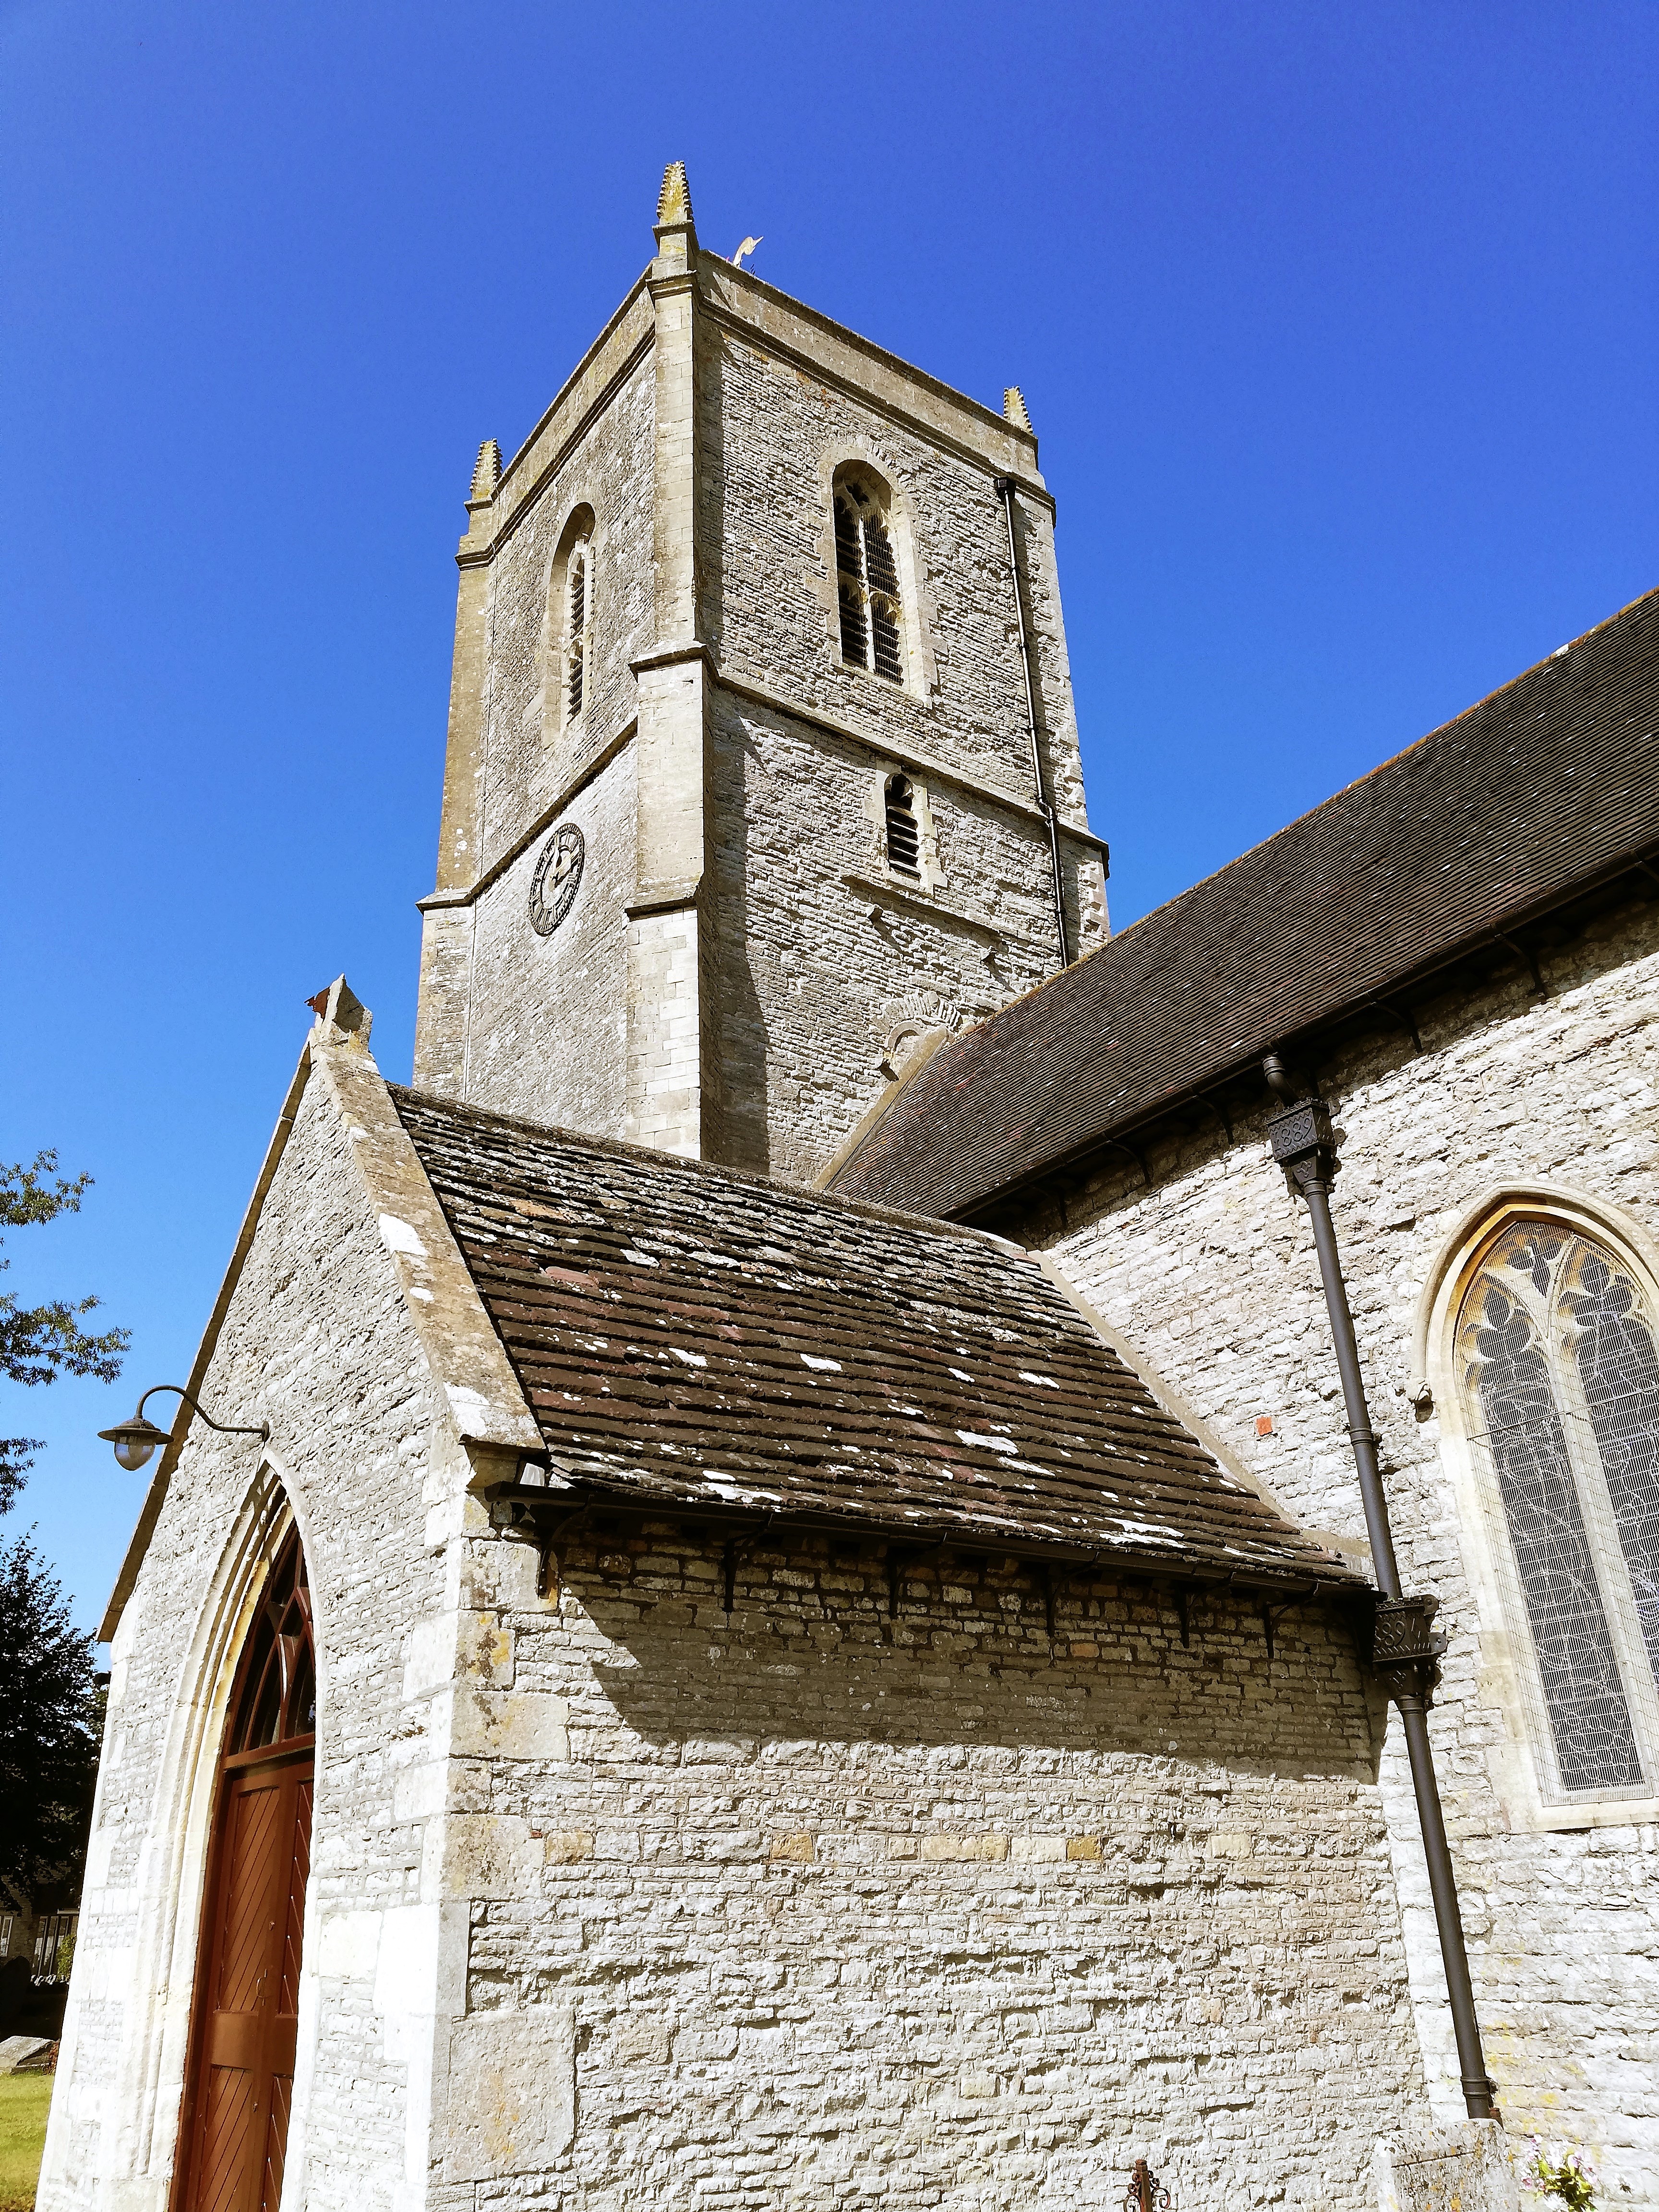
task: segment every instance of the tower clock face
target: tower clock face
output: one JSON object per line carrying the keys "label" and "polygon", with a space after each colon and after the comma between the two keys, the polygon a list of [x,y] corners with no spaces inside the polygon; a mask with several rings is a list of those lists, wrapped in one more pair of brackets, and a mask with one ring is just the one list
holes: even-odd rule
{"label": "tower clock face", "polygon": [[545,844],[536,870],[529,896],[529,913],[532,927],[540,935],[550,935],[568,916],[574,902],[581,878],[585,859],[585,840],[580,828],[568,824],[557,829]]}

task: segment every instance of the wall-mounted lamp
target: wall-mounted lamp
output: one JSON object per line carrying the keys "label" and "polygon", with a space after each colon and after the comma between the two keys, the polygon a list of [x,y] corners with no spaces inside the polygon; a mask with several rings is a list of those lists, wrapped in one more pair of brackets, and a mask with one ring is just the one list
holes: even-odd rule
{"label": "wall-mounted lamp", "polygon": [[267,1442],[271,1433],[266,1423],[252,1427],[224,1425],[210,1418],[191,1394],[177,1386],[160,1385],[145,1391],[131,1419],[99,1433],[100,1439],[112,1443],[118,1463],[127,1471],[137,1471],[148,1462],[158,1447],[166,1447],[170,1435],[144,1417],[144,1407],[149,1397],[164,1392],[179,1396],[211,1428],[222,1434],[256,1436]]}
{"label": "wall-mounted lamp", "polygon": [[1123,2201],[1124,2212],[1174,2212],[1175,2200],[1169,2190],[1151,2170],[1146,2159],[1136,2159],[1131,2180]]}

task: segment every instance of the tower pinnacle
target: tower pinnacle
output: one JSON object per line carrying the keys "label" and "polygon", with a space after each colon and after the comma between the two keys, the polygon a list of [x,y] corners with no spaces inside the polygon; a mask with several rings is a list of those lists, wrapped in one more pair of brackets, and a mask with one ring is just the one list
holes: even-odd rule
{"label": "tower pinnacle", "polygon": [[495,439],[488,439],[481,445],[471,479],[469,498],[472,501],[487,501],[492,497],[500,482],[502,464],[499,445]]}
{"label": "tower pinnacle", "polygon": [[679,224],[691,224],[694,221],[685,164],[676,161],[666,167],[659,194],[656,215],[656,227],[659,228]]}

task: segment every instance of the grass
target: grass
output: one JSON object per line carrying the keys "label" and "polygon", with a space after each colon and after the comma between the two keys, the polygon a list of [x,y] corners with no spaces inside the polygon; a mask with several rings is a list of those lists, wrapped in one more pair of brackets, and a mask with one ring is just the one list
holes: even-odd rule
{"label": "grass", "polygon": [[15,2074],[0,2076],[0,2212],[33,2212],[54,2078],[49,2075]]}

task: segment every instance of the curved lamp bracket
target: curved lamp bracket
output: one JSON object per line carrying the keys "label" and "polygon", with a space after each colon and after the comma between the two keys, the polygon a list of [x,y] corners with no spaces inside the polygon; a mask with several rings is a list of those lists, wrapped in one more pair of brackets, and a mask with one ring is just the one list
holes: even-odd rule
{"label": "curved lamp bracket", "polygon": [[144,1409],[150,1397],[163,1393],[179,1396],[209,1427],[221,1433],[258,1437],[268,1442],[271,1433],[268,1424],[247,1426],[221,1424],[207,1414],[191,1394],[179,1386],[156,1385],[144,1393],[131,1419],[98,1433],[100,1439],[112,1443],[118,1465],[131,1472],[145,1465],[158,1447],[165,1447],[171,1440],[169,1434],[146,1418]]}

